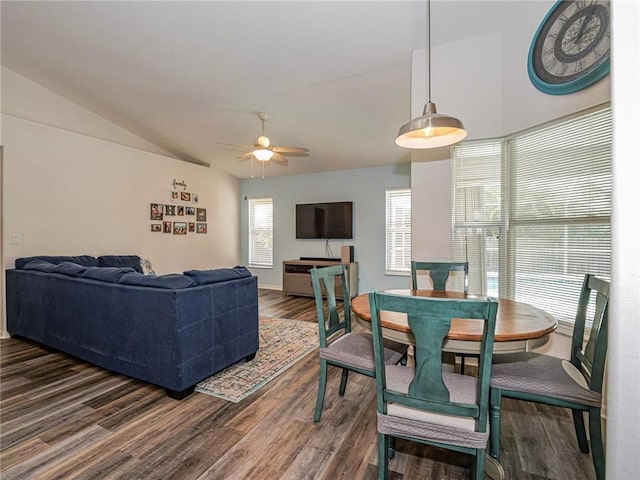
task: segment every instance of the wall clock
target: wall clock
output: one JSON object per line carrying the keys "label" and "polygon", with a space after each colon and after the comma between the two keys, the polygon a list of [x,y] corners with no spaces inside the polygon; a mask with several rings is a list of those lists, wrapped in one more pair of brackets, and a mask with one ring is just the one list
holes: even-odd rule
{"label": "wall clock", "polygon": [[560,0],[555,3],[541,23],[534,36],[529,50],[528,61],[528,72],[530,80],[537,89],[547,94],[560,95],[572,93],[585,88],[604,78],[610,72],[610,7],[609,0]]}

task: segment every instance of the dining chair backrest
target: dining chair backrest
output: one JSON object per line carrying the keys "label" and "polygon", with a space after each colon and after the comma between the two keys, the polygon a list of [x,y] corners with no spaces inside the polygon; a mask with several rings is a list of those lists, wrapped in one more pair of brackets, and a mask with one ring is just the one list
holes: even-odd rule
{"label": "dining chair backrest", "polygon": [[[571,363],[584,375],[591,391],[601,392],[604,373],[608,339],[608,310],[610,283],[591,274],[586,274],[583,282],[574,325],[572,340]],[[588,326],[587,321],[588,316],[591,323],[588,341],[584,345],[585,332]]]}
{"label": "dining chair backrest", "polygon": [[451,272],[464,272],[464,292],[468,293],[468,276],[469,266],[468,262],[431,262],[411,261],[412,283],[412,289],[418,289],[418,271],[429,271],[429,275],[433,284],[433,290],[445,291],[447,282]]}
{"label": "dining chair backrest", "polygon": [[[319,334],[320,348],[326,348],[328,339],[341,330],[345,333],[351,332],[351,317],[350,298],[346,273],[346,267],[343,263],[339,265],[319,268],[314,268],[310,270],[314,292],[319,329]],[[343,311],[341,318],[336,299],[336,285],[341,283],[342,287]]]}
{"label": "dining chair backrest", "polygon": [[[489,386],[496,317],[498,302],[494,299],[450,299],[406,296],[370,291],[369,296],[375,356],[378,412],[386,415],[388,402],[440,414],[473,417],[475,420],[477,432],[486,432],[489,397]],[[483,333],[480,351],[476,399],[467,403],[455,403],[450,401],[450,392],[443,379],[442,356],[443,343],[450,329],[452,318],[472,319],[483,323]],[[382,337],[381,315],[383,311],[407,314],[408,323],[415,338],[415,375],[410,384],[408,394],[403,394],[388,388],[384,364],[384,358],[381,353]]]}

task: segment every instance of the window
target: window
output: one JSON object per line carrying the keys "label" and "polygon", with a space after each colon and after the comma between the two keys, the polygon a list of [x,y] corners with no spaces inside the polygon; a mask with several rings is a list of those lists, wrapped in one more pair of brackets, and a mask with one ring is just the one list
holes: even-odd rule
{"label": "window", "polygon": [[566,120],[527,131],[498,141],[474,142],[454,147],[452,164],[453,198],[453,258],[470,262],[470,291],[509,298],[537,306],[554,315],[559,322],[573,323],[580,289],[585,272],[610,279],[612,171],[611,109],[603,108]]}
{"label": "window", "polygon": [[273,202],[272,198],[260,198],[258,199],[249,199],[248,203],[249,207],[249,265],[256,267],[273,267]]}
{"label": "window", "polygon": [[411,268],[411,190],[407,188],[402,189],[391,189],[386,191],[386,244],[385,248],[386,254],[386,274],[410,274]]}

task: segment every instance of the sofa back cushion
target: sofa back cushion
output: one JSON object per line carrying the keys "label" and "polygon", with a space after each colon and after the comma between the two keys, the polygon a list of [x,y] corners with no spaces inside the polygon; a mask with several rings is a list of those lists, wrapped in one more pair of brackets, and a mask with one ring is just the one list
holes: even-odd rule
{"label": "sofa back cushion", "polygon": [[132,268],[137,272],[143,273],[140,261],[141,261],[140,257],[136,255],[104,255],[97,258],[98,264],[101,267],[114,267],[123,268],[127,267]]}
{"label": "sofa back cushion", "polygon": [[42,260],[56,265],[65,262],[70,262],[89,267],[94,266],[98,266],[98,261],[95,257],[87,255],[82,255],[78,256],[38,256],[19,258],[15,260],[15,269],[24,269],[25,265],[34,260]]}
{"label": "sofa back cushion", "polygon": [[244,266],[237,266],[233,268],[224,268],[209,270],[193,270],[185,271],[184,275],[193,279],[195,285],[203,285],[217,283],[251,276],[251,272]]}
{"label": "sofa back cushion", "polygon": [[121,277],[118,283],[126,285],[130,285],[148,287],[170,289],[180,289],[187,288],[193,285],[193,282],[191,278],[187,276],[179,274],[171,274],[156,276],[151,276],[136,272],[132,272],[126,274]]}
{"label": "sofa back cushion", "polygon": [[118,283],[122,276],[126,274],[136,272],[133,268],[128,267],[124,268],[112,267],[97,267],[93,268],[87,268],[80,276],[84,278],[106,282],[113,283]]}

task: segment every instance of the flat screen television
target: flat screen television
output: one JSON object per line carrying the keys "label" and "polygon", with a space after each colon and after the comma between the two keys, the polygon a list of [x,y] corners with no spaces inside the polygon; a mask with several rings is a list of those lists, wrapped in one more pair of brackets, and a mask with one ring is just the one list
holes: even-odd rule
{"label": "flat screen television", "polygon": [[296,204],[296,239],[353,239],[352,228],[353,222],[352,218],[353,208],[353,202],[335,202],[323,203],[301,204]]}

